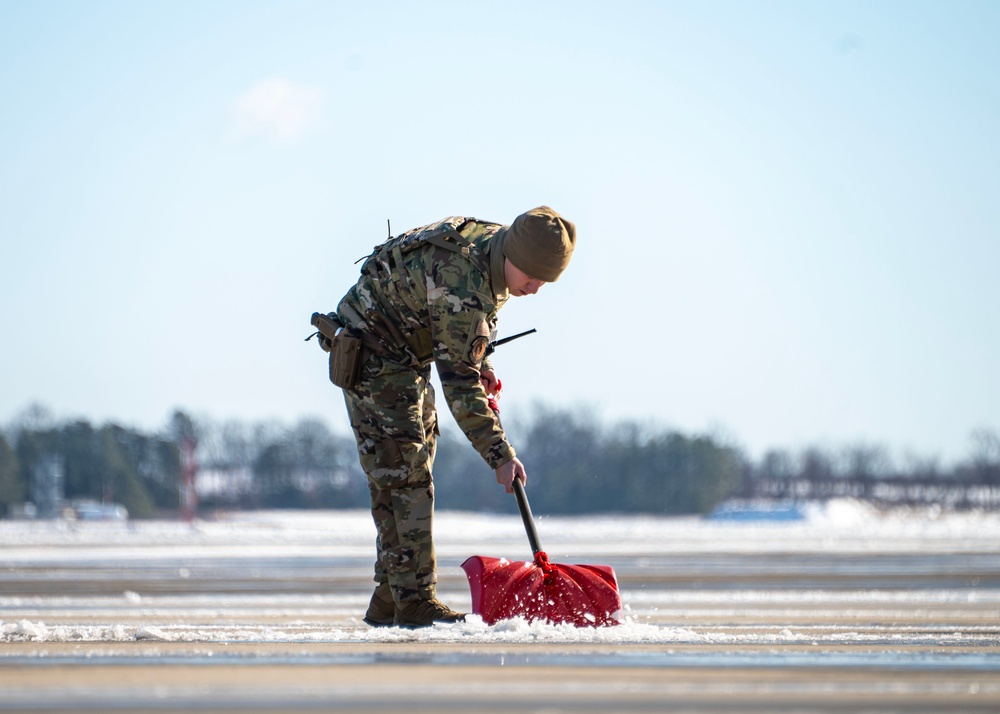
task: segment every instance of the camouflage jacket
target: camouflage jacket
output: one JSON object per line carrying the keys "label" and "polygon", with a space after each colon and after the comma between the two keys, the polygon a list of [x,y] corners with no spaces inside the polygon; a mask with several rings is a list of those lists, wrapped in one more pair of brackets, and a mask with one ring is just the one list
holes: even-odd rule
{"label": "camouflage jacket", "polygon": [[510,296],[505,282],[502,243],[507,229],[501,225],[463,217],[454,217],[406,232],[379,245],[366,260],[357,283],[344,297],[336,310],[339,321],[355,329],[379,334],[391,360],[421,369],[435,362],[446,400],[457,423],[490,467],[495,469],[516,455],[490,407],[480,380],[480,370],[490,367],[484,355],[496,329],[497,313]]}

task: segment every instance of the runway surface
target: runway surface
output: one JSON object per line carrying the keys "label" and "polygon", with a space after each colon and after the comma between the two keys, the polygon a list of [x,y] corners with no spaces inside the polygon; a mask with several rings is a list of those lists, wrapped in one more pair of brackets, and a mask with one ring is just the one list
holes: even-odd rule
{"label": "runway surface", "polygon": [[[360,622],[369,594],[373,529],[367,512],[225,514],[193,525],[157,522],[125,524],[0,522],[0,711],[259,712],[339,711],[732,712],[1000,712],[1000,514],[877,513],[860,504],[836,503],[813,507],[802,522],[727,523],[694,518],[539,518],[538,529],[553,561],[608,564],[617,571],[625,611],[618,627],[591,629],[512,621],[489,627],[478,620],[415,631],[367,627]],[[441,512],[437,524],[441,599],[462,610],[471,604],[460,562],[472,554],[529,558],[519,518]]]}

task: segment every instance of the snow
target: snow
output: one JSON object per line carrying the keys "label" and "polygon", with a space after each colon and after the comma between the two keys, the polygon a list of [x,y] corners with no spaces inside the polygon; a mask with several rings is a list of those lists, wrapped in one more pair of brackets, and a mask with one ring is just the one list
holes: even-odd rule
{"label": "snow", "polygon": [[[803,505],[806,520],[785,522],[715,521],[692,516],[671,518],[642,515],[567,517],[535,517],[539,534],[551,556],[559,548],[590,552],[659,552],[694,548],[717,549],[720,540],[729,548],[811,550],[819,546],[852,549],[867,541],[871,546],[925,552],[925,548],[979,547],[1000,538],[1000,513],[982,512],[948,513],[932,508],[881,512],[862,502],[843,500]],[[308,553],[318,548],[331,551],[369,548],[376,532],[367,511],[265,511],[218,514],[215,519],[185,523],[161,521],[133,521],[125,523],[46,521],[0,521],[0,543],[7,549],[18,546],[25,558],[64,556],[62,546],[88,547],[133,545],[163,548],[176,553],[193,552],[240,556],[250,554],[248,547]],[[440,547],[509,544],[520,550],[525,536],[519,517],[458,512],[437,513],[434,530]],[[0,564],[13,554],[0,554]]]}
{"label": "snow", "polygon": [[[1000,618],[1000,589],[964,573],[1000,573],[1000,513],[951,513],[930,509],[882,513],[861,502],[841,501],[803,505],[804,520],[759,522],[625,515],[536,518],[540,539],[553,562],[611,563],[618,570],[625,612],[618,627],[586,628],[511,620],[489,627],[473,614],[463,623],[416,630],[366,627],[359,622],[368,599],[375,530],[366,511],[227,513],[191,524],[162,521],[100,522],[0,521],[0,643],[177,642],[271,643],[386,642],[641,644],[676,645],[696,643],[740,644],[861,642],[889,646],[929,643],[996,645],[995,628],[976,626],[976,612]],[[442,600],[467,607],[468,589],[456,565],[473,553],[528,560],[531,554],[518,516],[439,512],[435,524]],[[788,571],[764,573],[774,581],[759,588],[677,582],[678,573],[664,572],[663,556],[674,566],[728,578],[770,556],[788,562]],[[824,584],[807,586],[794,580],[833,554],[846,557],[843,571],[863,580],[839,582],[834,571]],[[852,557],[900,564],[902,575],[887,585],[865,585],[872,574],[857,570]],[[126,583],[119,593],[81,591],[73,585],[83,576],[93,583]],[[954,574],[941,570],[939,556],[963,558]],[[331,585],[316,591],[317,568]],[[934,614],[931,623],[912,620],[923,611]],[[31,577],[36,589],[29,591],[14,588]],[[710,560],[721,573],[703,569]]]}

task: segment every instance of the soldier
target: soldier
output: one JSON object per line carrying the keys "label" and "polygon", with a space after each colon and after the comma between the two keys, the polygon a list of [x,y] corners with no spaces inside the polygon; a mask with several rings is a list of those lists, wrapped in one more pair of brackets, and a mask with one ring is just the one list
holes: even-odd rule
{"label": "soldier", "polygon": [[510,296],[534,295],[545,283],[554,282],[567,266],[575,244],[575,226],[545,205],[519,215],[509,227],[465,217],[454,217],[406,232],[376,247],[363,265],[360,278],[329,316],[339,327],[332,340],[321,337],[321,343],[331,354],[331,378],[342,387],[362,466],[369,481],[372,515],[377,528],[375,579],[377,585],[364,619],[369,625],[417,627],[464,620],[464,615],[446,606],[436,598],[436,562],[432,538],[433,495],[432,467],[439,430],[429,366],[435,362],[449,409],[474,447],[495,472],[497,481],[510,494],[515,477],[525,482],[526,473],[488,401],[500,384],[486,354],[496,330],[497,313]]}

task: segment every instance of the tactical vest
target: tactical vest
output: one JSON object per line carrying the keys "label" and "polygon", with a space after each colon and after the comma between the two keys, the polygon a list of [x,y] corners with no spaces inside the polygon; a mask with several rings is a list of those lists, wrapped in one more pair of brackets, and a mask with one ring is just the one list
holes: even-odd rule
{"label": "tactical vest", "polygon": [[[416,363],[425,363],[432,358],[431,332],[429,326],[397,325],[391,305],[403,305],[414,315],[422,315],[426,308],[415,298],[426,290],[425,285],[418,286],[406,266],[405,255],[428,244],[473,258],[479,257],[480,249],[459,232],[469,223],[486,223],[472,218],[457,216],[405,232],[378,245],[365,260],[361,272],[369,276],[376,291],[379,303],[376,315],[361,316],[372,330],[383,333],[379,336],[388,348],[405,353]],[[381,326],[372,322],[385,321]]]}
{"label": "tactical vest", "polygon": [[421,227],[412,229],[395,237],[391,237],[383,243],[375,247],[368,260],[386,254],[404,253],[418,247],[425,242],[447,249],[468,254],[473,247],[460,233],[461,229],[470,222],[480,222],[473,218],[455,216]]}

